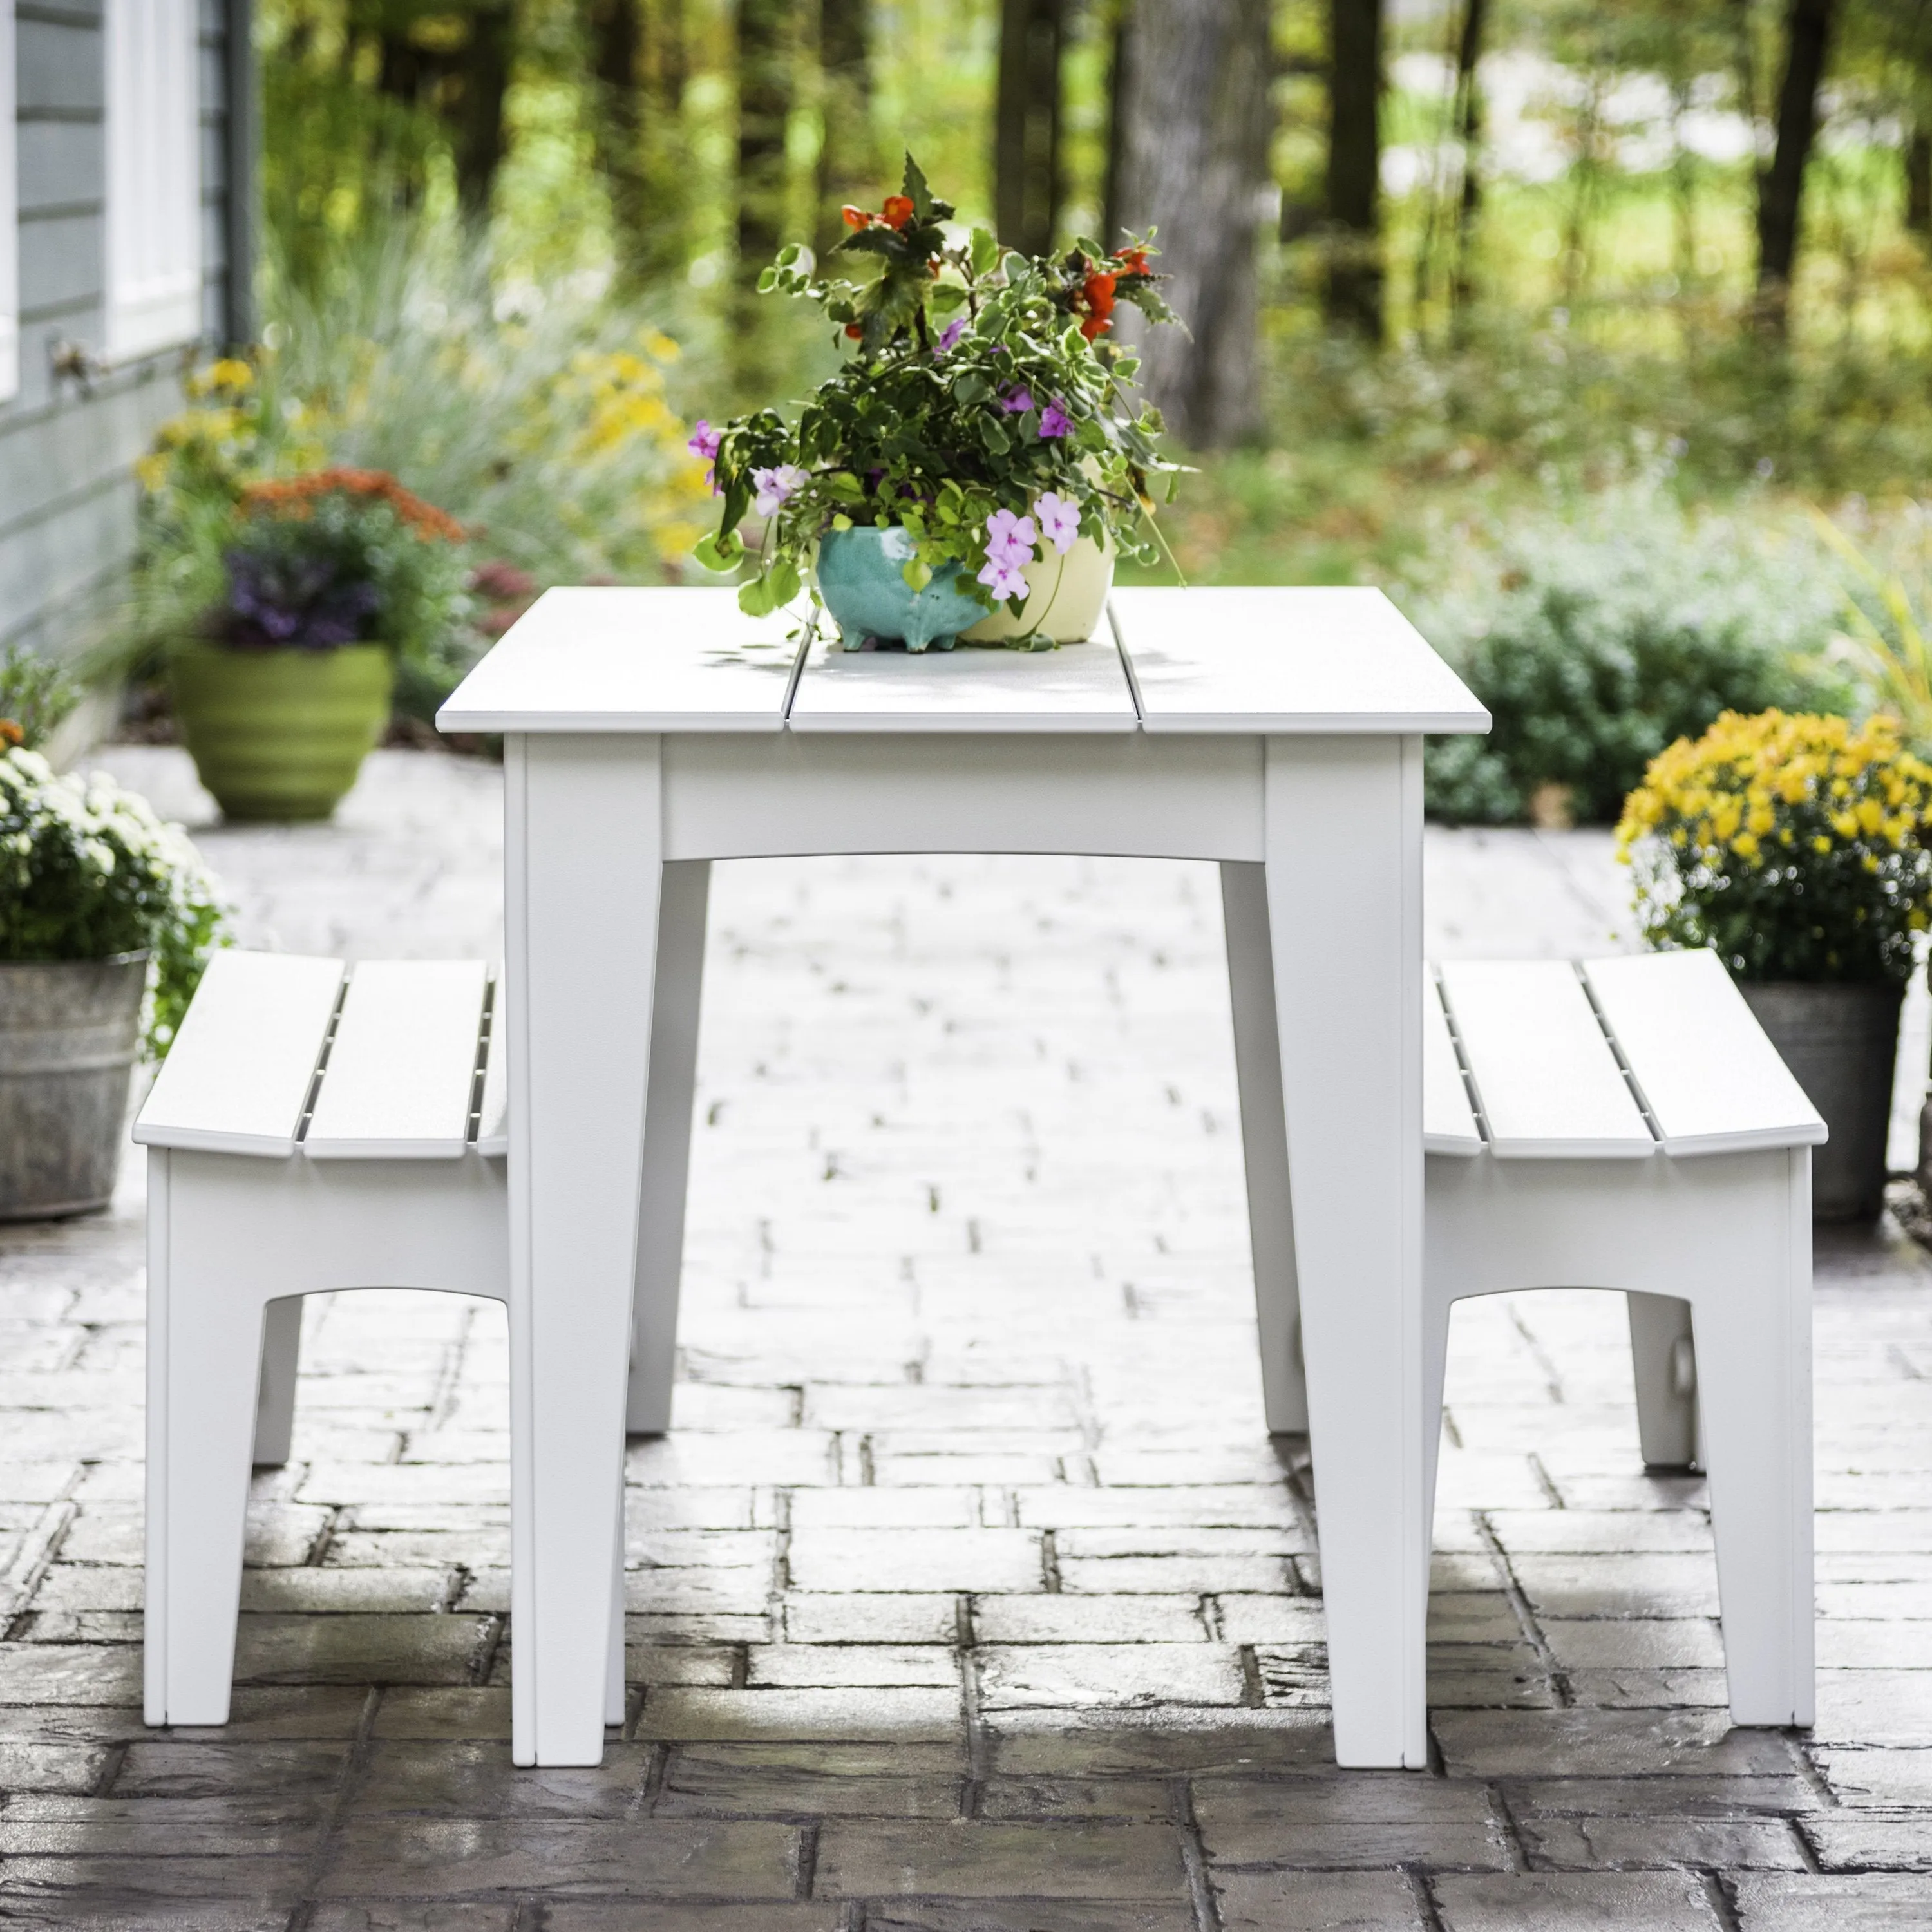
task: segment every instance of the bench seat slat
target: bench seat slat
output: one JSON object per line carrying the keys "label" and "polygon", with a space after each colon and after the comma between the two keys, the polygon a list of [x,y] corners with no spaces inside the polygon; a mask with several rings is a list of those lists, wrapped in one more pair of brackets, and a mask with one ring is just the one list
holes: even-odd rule
{"label": "bench seat slat", "polygon": [[1826,1126],[1763,1031],[1716,952],[1700,950],[1586,961],[1582,966],[1592,993],[1671,1155],[1696,1155],[1822,1144]]}
{"label": "bench seat slat", "polygon": [[303,1146],[310,1157],[322,1159],[452,1159],[461,1156],[467,1144],[486,981],[486,968],[482,961],[391,961],[365,962],[354,967]]}
{"label": "bench seat slat", "polygon": [[476,1142],[478,1152],[487,1156],[506,1157],[508,1147],[508,1038],[503,984],[500,978],[496,989]]}
{"label": "bench seat slat", "polygon": [[1425,980],[1424,997],[1424,1143],[1426,1153],[1471,1156],[1480,1154],[1484,1144],[1472,1111],[1438,986],[1432,978]]}
{"label": "bench seat slat", "polygon": [[1493,1153],[1497,1158],[1635,1158],[1650,1156],[1656,1144],[1574,968],[1560,961],[1452,961],[1441,965],[1442,982]]}
{"label": "bench seat slat", "polygon": [[286,1158],[293,1156],[305,1106],[343,982],[344,966],[340,959],[223,950],[214,954],[134,1129],[134,1140],[143,1144],[203,1152]]}

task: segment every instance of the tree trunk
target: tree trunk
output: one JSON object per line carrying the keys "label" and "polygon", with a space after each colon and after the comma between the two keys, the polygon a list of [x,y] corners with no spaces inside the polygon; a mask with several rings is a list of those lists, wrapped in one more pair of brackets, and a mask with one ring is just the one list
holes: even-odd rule
{"label": "tree trunk", "polygon": [[454,109],[453,148],[459,199],[466,213],[475,218],[488,218],[494,177],[506,151],[504,106],[514,44],[514,20],[508,0],[502,4],[479,8],[470,15],[468,43],[459,58],[460,94]]}
{"label": "tree trunk", "polygon": [[1760,172],[1758,182],[1756,302],[1759,320],[1770,333],[1782,337],[1788,328],[1790,291],[1798,238],[1804,176],[1817,129],[1817,92],[1824,71],[1835,0],[1790,0],[1786,40],[1786,64],[1778,104],[1776,146],[1770,167]]}
{"label": "tree trunk", "polygon": [[1466,0],[1458,52],[1456,128],[1462,169],[1450,293],[1453,314],[1460,319],[1467,310],[1472,294],[1470,267],[1474,229],[1480,208],[1481,182],[1480,162],[1483,106],[1478,73],[1486,24],[1487,0]]}
{"label": "tree trunk", "polygon": [[1232,445],[1258,433],[1256,238],[1266,183],[1269,128],[1269,0],[1138,0],[1132,22],[1131,54],[1118,109],[1121,116],[1118,220],[1128,230],[1156,227],[1168,298],[1188,328],[1140,328],[1138,312],[1128,310],[1124,334],[1144,344],[1142,382],[1182,440],[1197,448]]}
{"label": "tree trunk", "polygon": [[1915,124],[1910,133],[1904,156],[1905,197],[1904,224],[1907,231],[1923,238],[1932,236],[1932,134],[1924,126]]}
{"label": "tree trunk", "polygon": [[736,149],[736,251],[739,286],[748,292],[780,246],[786,199],[786,134],[791,105],[794,47],[792,0],[739,0],[737,17],[738,123]]}
{"label": "tree trunk", "polygon": [[1324,305],[1329,322],[1378,342],[1383,333],[1384,277],[1379,227],[1379,109],[1382,87],[1382,0],[1330,0],[1330,134],[1326,190],[1329,255]]}
{"label": "tree trunk", "polygon": [[1109,249],[1117,247],[1121,238],[1121,156],[1126,119],[1123,105],[1128,92],[1131,48],[1131,27],[1135,0],[1113,0],[1108,20],[1108,58],[1106,95],[1108,114],[1107,134],[1102,194],[1102,242]]}
{"label": "tree trunk", "polygon": [[996,227],[1000,240],[1029,255],[1047,255],[1053,248],[1061,199],[1061,74],[1066,0],[1002,0],[994,158]]}
{"label": "tree trunk", "polygon": [[873,131],[870,0],[819,0],[819,51],[822,86],[822,137],[818,164],[815,245],[821,259],[842,236],[840,206],[855,200],[876,178],[879,160]]}

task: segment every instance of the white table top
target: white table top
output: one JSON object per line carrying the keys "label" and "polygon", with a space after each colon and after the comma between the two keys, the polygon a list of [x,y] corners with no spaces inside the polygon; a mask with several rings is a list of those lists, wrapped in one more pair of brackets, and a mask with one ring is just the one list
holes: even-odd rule
{"label": "white table top", "polygon": [[1120,589],[1109,600],[1114,638],[1037,653],[962,646],[950,652],[843,652],[819,640],[807,646],[796,615],[746,619],[728,589],[556,589],[547,592],[475,668],[438,714],[442,729],[469,732],[716,732],[797,730],[988,734],[1124,732],[1292,734],[1474,732],[1488,729],[1489,714],[1381,592],[1358,588]]}

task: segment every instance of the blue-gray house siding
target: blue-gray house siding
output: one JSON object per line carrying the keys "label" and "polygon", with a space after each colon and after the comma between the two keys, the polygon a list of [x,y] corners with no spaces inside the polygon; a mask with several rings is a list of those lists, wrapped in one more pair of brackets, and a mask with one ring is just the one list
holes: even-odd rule
{"label": "blue-gray house siding", "polygon": [[[21,381],[16,396],[0,405],[0,638],[58,652],[77,648],[112,602],[133,549],[136,496],[130,467],[160,422],[181,407],[182,349],[108,370],[99,362],[106,335],[104,51],[100,5],[16,0]],[[204,339],[209,343],[244,340],[250,333],[246,273],[231,279],[230,260],[248,254],[249,195],[230,196],[230,180],[250,180],[246,0],[200,0],[200,136]]]}

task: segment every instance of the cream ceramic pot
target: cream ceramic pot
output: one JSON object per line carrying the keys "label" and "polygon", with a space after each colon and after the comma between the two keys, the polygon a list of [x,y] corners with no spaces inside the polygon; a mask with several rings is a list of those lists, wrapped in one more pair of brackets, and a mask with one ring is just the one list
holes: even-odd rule
{"label": "cream ceramic pot", "polygon": [[1082,642],[1094,635],[1113,580],[1115,554],[1110,538],[1105,548],[1090,538],[1081,537],[1064,556],[1055,553],[1022,566],[1030,592],[1022,616],[1016,619],[1004,605],[959,634],[966,644],[1007,642],[1035,632],[1055,644]]}

